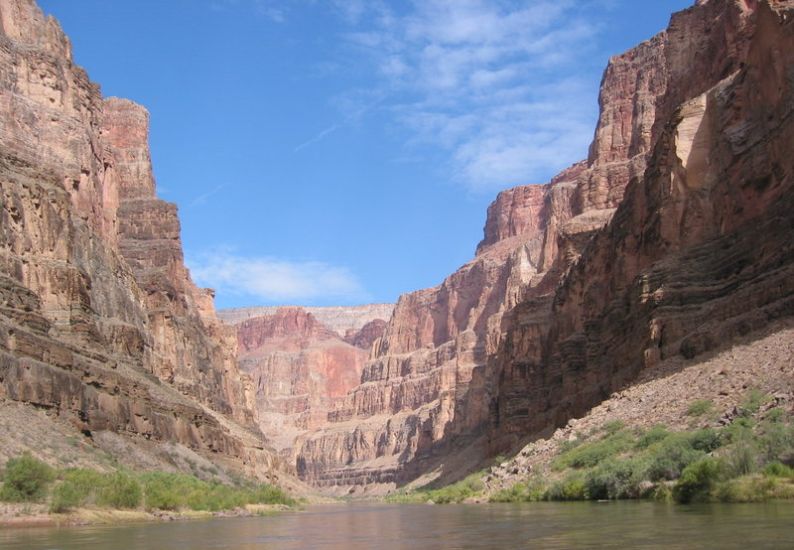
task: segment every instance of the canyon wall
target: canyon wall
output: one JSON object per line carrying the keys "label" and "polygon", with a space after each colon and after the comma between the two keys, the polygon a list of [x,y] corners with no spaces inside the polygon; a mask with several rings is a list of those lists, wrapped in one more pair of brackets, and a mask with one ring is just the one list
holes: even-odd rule
{"label": "canyon wall", "polygon": [[44,16],[32,0],[0,0],[0,255],[0,403],[19,402],[71,423],[91,446],[101,446],[106,434],[121,436],[134,445],[178,444],[250,473],[268,475],[275,462],[254,425],[252,385],[237,369],[235,333],[215,318],[210,291],[195,288],[183,263],[176,206],[157,199],[148,146],[148,114],[142,107],[121,99],[103,99],[98,88],[73,61],[69,42],[54,19]]}
{"label": "canyon wall", "polygon": [[361,485],[388,490],[432,470],[448,480],[483,459],[550,430],[587,410],[671,353],[692,356],[730,341],[730,337],[760,328],[776,316],[789,315],[791,218],[785,193],[792,172],[783,155],[790,123],[786,104],[792,64],[777,50],[788,41],[790,3],[740,0],[710,0],[674,15],[667,30],[610,61],[601,85],[599,120],[587,160],[570,167],[546,185],[523,186],[501,193],[489,209],[483,237],[474,259],[436,287],[402,296],[362,372],[361,382],[328,415],[328,424],[299,438],[294,459],[301,478],[342,493]]}
{"label": "canyon wall", "polygon": [[240,369],[253,379],[260,428],[277,449],[291,462],[294,441],[301,435],[324,426],[329,413],[348,392],[359,384],[363,367],[373,340],[381,336],[385,321],[376,319],[365,324],[348,338],[343,338],[335,331],[323,324],[307,309],[295,307],[276,308],[271,315],[247,318],[236,326]]}
{"label": "canyon wall", "polygon": [[236,325],[250,318],[274,315],[283,307],[297,307],[309,313],[319,322],[343,337],[352,338],[368,324],[373,322],[389,320],[394,309],[394,304],[368,304],[355,306],[267,306],[223,309],[218,311],[218,317],[227,324]]}
{"label": "canyon wall", "polygon": [[[626,193],[609,225],[591,238],[546,307],[526,300],[516,307],[498,355],[493,358],[492,368],[501,373],[492,443],[497,450],[514,447],[517,441],[577,417],[664,360],[679,355],[690,358],[720,347],[794,313],[794,218],[791,213],[794,164],[787,152],[794,141],[794,72],[792,8],[791,2],[723,2],[711,0],[674,16],[666,37],[667,93],[659,99],[652,137],[653,150],[645,175],[631,178]],[[538,324],[539,309],[549,311]]]}

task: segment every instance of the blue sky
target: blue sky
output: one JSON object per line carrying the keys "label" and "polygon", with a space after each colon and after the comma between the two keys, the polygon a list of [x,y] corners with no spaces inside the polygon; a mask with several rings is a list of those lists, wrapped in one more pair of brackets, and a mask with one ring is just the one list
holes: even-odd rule
{"label": "blue sky", "polygon": [[186,258],[197,284],[216,288],[218,307],[275,304],[329,305],[395,301],[401,293],[437,284],[471,257],[482,232],[487,207],[499,190],[522,184],[545,182],[562,168],[585,157],[596,121],[598,88],[606,60],[665,28],[671,12],[690,6],[693,0],[400,0],[138,0],[134,2],[99,0],[38,0],[44,11],[56,16],[72,40],[75,57],[108,96],[124,96],[145,105],[151,113],[151,147],[159,196],[179,205]]}

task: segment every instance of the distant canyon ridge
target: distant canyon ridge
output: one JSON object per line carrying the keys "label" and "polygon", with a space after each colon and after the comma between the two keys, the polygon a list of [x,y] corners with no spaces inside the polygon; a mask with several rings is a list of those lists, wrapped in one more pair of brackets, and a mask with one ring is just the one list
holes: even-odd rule
{"label": "distant canyon ridge", "polygon": [[[184,265],[176,206],[157,199],[148,146],[148,112],[130,101],[104,97],[72,59],[70,44],[55,20],[44,16],[32,0],[0,0],[0,217],[0,421],[19,431],[0,446],[0,456],[28,449],[45,460],[93,463],[102,452],[132,467],[214,465],[261,478],[335,494],[381,494],[412,483],[452,481],[577,419],[617,394],[669,371],[671,362],[685,360],[690,368],[739,341],[758,338],[794,315],[794,4],[780,0],[702,0],[671,17],[669,28],[608,62],[599,92],[599,120],[587,156],[544,184],[521,186],[501,192],[487,210],[483,237],[471,259],[437,286],[402,295],[394,306],[245,308],[215,313],[210,291],[195,287]],[[785,401],[793,387],[790,361],[774,381]],[[694,384],[672,397],[683,402],[696,397]],[[42,438],[53,442],[49,450],[33,444]],[[76,450],[62,441],[79,438]]]}

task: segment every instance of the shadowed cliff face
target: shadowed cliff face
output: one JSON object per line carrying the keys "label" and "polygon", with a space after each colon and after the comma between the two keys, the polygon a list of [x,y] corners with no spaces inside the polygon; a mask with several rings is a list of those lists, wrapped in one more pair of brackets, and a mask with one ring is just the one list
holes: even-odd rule
{"label": "shadowed cliff face", "polygon": [[[502,379],[497,437],[512,434],[519,438],[578,416],[616,390],[630,383],[640,372],[679,354],[689,359],[794,313],[794,266],[792,196],[794,166],[789,152],[794,134],[791,114],[794,107],[794,27],[790,24],[791,9],[778,3],[779,14],[762,2],[751,12],[746,3],[728,11],[754,33],[741,50],[741,63],[708,89],[701,81],[663,125],[645,176],[631,181],[625,197],[610,224],[595,235],[554,296],[548,330],[535,356],[521,350],[535,337],[518,324],[510,329],[495,367],[512,365],[512,377]],[[517,307],[516,320],[535,310],[528,302]],[[693,24],[680,16],[672,21],[678,30]],[[702,56],[703,44],[688,53],[692,59]],[[701,9],[714,8],[721,3],[711,2]]]}
{"label": "shadowed cliff face", "polygon": [[599,99],[601,113],[587,161],[572,166],[544,186],[523,186],[503,192],[491,206],[477,257],[435,288],[403,295],[363,371],[361,382],[328,417],[329,425],[302,437],[296,457],[299,475],[315,484],[343,491],[355,484],[393,488],[433,469],[449,479],[460,469],[568,421],[630,382],[641,369],[673,354],[694,355],[764,325],[774,317],[790,314],[788,272],[791,225],[784,199],[791,169],[781,153],[788,135],[771,144],[770,137],[780,130],[763,117],[786,128],[785,94],[792,70],[787,57],[773,53],[792,31],[784,19],[791,8],[784,2],[765,3],[711,0],[674,15],[668,30],[611,61],[605,72]]}
{"label": "shadowed cliff face", "polygon": [[262,450],[261,437],[233,422],[253,423],[250,383],[236,369],[234,333],[216,320],[209,292],[194,287],[183,264],[176,206],[156,199],[148,146],[148,112],[129,101],[103,98],[83,70],[73,64],[70,44],[53,18],[46,18],[31,0],[0,0],[0,221],[0,399],[13,400],[43,408],[99,441],[101,432],[117,433],[144,444],[171,441],[264,475],[272,467],[272,456]]}

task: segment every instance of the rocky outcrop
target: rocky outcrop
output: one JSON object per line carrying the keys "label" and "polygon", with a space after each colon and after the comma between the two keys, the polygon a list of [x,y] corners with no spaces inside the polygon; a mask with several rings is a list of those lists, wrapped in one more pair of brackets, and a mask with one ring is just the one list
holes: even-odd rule
{"label": "rocky outcrop", "polygon": [[176,205],[156,198],[148,146],[148,114],[145,109],[127,100],[112,98],[104,101],[101,134],[110,150],[118,182],[118,233],[119,251],[131,268],[138,284],[144,292],[153,343],[150,365],[153,373],[182,391],[245,423],[253,421],[252,408],[244,381],[237,373],[234,332],[219,322],[215,315],[211,291],[197,288],[191,280],[184,263]]}
{"label": "rocky outcrop", "polygon": [[791,170],[782,157],[787,138],[788,56],[775,54],[789,32],[788,3],[711,0],[674,15],[668,30],[609,62],[599,96],[601,112],[588,159],[569,168],[546,185],[521,187],[501,193],[491,207],[476,257],[437,287],[402,296],[362,373],[362,381],[329,416],[330,425],[303,437],[295,457],[299,475],[315,484],[345,490],[352,485],[375,483],[387,488],[402,484],[433,468],[453,476],[441,466],[451,454],[470,453],[480,459],[568,421],[632,380],[640,369],[673,352],[692,356],[738,334],[762,327],[771,318],[790,314],[788,272],[791,224],[785,192]]}
{"label": "rocky outcrop", "polygon": [[[389,321],[394,308],[394,304],[368,304],[357,306],[327,306],[323,307],[299,306],[310,314],[322,324],[335,332],[340,336],[347,337],[350,331],[356,332],[362,330],[366,324],[376,320]],[[274,315],[282,306],[265,306],[261,307],[239,308],[225,309],[218,311],[218,317],[226,323],[235,325],[249,318]]]}
{"label": "rocky outcrop", "polygon": [[365,350],[369,350],[372,346],[384,333],[387,323],[384,319],[375,319],[362,326],[360,330],[352,329],[347,329],[344,340],[350,344]]}
{"label": "rocky outcrop", "polygon": [[210,291],[196,289],[184,267],[175,206],[156,199],[147,140],[149,116],[143,108],[122,99],[103,100],[97,87],[72,60],[70,44],[53,18],[46,18],[31,0],[0,0],[0,232],[0,397],[50,411],[52,415],[67,420],[97,443],[105,432],[123,435],[131,442],[173,442],[264,476],[272,467],[273,459],[254,430],[249,388],[235,365],[235,335],[214,317]]}

